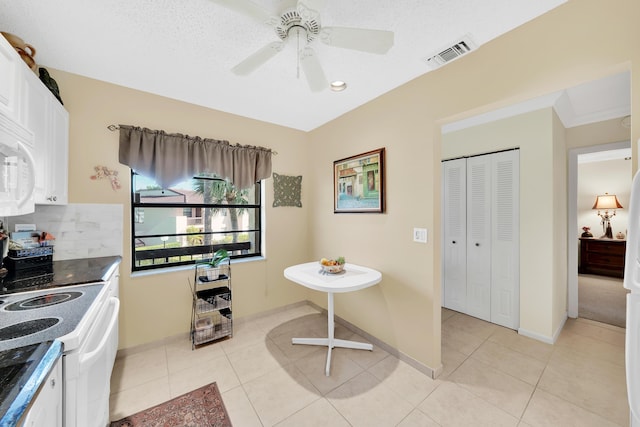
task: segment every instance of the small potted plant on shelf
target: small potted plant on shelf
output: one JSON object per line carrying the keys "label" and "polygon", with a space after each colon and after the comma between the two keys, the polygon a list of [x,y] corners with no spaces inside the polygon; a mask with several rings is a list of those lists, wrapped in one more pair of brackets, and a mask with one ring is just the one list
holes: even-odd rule
{"label": "small potted plant on shelf", "polygon": [[213,254],[212,258],[204,263],[211,267],[207,271],[207,280],[215,280],[219,278],[220,273],[220,269],[219,267],[222,262],[230,258],[227,250],[223,249],[219,249]]}

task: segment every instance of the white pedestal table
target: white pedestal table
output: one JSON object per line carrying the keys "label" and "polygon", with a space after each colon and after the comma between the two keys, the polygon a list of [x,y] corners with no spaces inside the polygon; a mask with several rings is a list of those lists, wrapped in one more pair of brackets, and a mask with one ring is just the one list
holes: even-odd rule
{"label": "white pedestal table", "polygon": [[332,349],[336,347],[367,350],[373,350],[372,344],[338,339],[334,337],[335,326],[334,321],[334,293],[352,292],[372,286],[380,282],[382,277],[381,273],[369,268],[347,263],[343,272],[336,274],[323,273],[320,265],[317,261],[288,267],[284,271],[284,275],[287,279],[311,289],[328,293],[328,338],[292,338],[292,344],[298,344],[328,346],[328,351],[325,372],[326,376],[330,376],[330,369]]}

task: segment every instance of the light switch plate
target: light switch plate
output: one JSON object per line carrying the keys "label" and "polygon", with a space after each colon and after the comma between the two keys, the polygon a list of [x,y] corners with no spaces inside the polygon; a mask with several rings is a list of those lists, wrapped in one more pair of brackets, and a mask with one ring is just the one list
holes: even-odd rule
{"label": "light switch plate", "polygon": [[427,229],[423,228],[414,228],[413,231],[413,241],[416,242],[423,243],[427,243],[427,235],[428,237]]}

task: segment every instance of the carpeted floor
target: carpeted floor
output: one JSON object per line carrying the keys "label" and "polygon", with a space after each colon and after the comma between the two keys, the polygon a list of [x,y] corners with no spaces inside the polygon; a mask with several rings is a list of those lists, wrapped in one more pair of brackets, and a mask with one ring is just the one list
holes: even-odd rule
{"label": "carpeted floor", "polygon": [[175,398],[169,401],[114,422],[111,422],[110,427],[172,427],[176,426],[193,427],[231,427],[231,423],[217,386],[215,382]]}
{"label": "carpeted floor", "polygon": [[586,275],[578,275],[578,284],[579,288],[578,293],[579,317],[597,321],[608,324],[625,328],[626,324],[626,294],[629,292],[623,288],[623,279],[609,278],[604,276]]}

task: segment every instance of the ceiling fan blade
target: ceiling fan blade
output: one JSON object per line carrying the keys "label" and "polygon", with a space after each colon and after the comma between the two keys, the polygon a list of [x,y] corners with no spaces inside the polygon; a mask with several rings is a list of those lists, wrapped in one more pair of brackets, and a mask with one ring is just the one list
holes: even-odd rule
{"label": "ceiling fan blade", "polygon": [[300,61],[305,75],[310,88],[313,92],[319,92],[325,89],[329,86],[328,82],[315,52],[311,47],[305,47],[301,52]]}
{"label": "ceiling fan blade", "polygon": [[394,40],[394,33],[390,31],[380,30],[339,27],[323,27],[320,33],[320,40],[326,44],[332,46],[339,47],[371,53],[380,54],[385,54],[393,46]]}
{"label": "ceiling fan blade", "polygon": [[231,71],[237,75],[245,76],[250,74],[273,57],[283,49],[284,43],[280,41],[276,41],[269,44],[260,49],[232,68]]}
{"label": "ceiling fan blade", "polygon": [[324,8],[326,4],[326,0],[299,0],[296,8],[299,14],[303,20],[319,20],[320,13]]}
{"label": "ceiling fan blade", "polygon": [[276,23],[278,19],[261,6],[249,0],[211,0],[212,2],[239,13],[257,20],[260,22],[273,25],[274,19]]}

